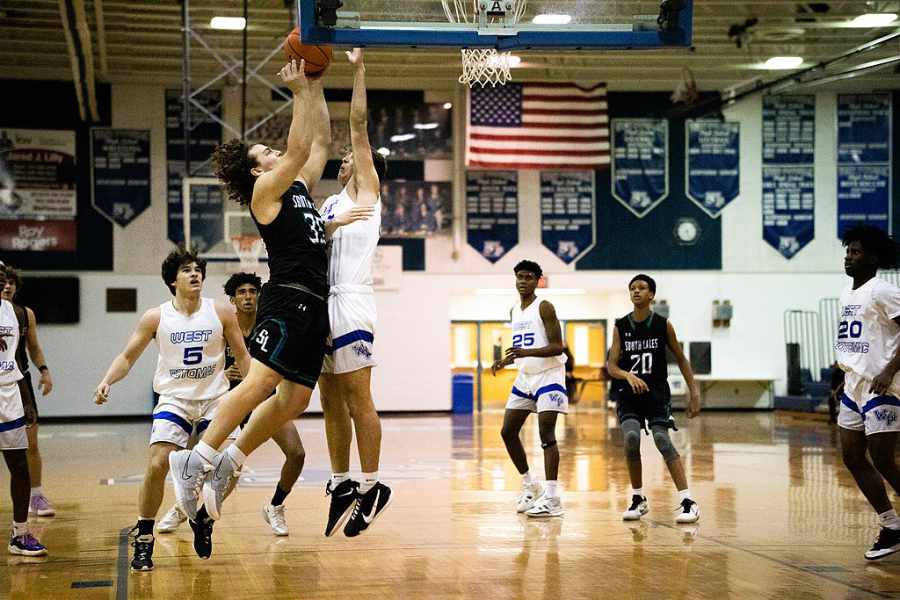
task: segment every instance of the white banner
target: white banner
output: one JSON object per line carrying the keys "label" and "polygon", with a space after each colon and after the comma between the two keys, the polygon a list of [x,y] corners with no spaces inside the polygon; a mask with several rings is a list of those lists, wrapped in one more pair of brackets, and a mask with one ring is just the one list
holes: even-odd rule
{"label": "white banner", "polygon": [[56,130],[0,129],[0,219],[42,219],[65,220],[74,219],[77,213],[76,175],[76,137],[74,131]]}

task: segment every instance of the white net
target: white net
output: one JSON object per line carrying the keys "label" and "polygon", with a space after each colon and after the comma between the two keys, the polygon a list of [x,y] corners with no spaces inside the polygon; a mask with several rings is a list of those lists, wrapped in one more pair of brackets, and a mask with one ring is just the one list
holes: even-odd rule
{"label": "white net", "polygon": [[263,248],[263,241],[260,236],[246,235],[239,235],[231,238],[233,248],[239,259],[239,268],[240,272],[249,272],[256,273],[260,264],[260,259]]}
{"label": "white net", "polygon": [[[477,24],[480,31],[488,33],[501,34],[519,22],[525,11],[527,0],[441,0],[447,18],[450,23],[468,23]],[[461,48],[462,66],[462,73],[458,81],[471,87],[476,84],[483,86],[492,86],[503,85],[511,80],[510,69],[513,59],[509,51],[501,52],[493,48]]]}

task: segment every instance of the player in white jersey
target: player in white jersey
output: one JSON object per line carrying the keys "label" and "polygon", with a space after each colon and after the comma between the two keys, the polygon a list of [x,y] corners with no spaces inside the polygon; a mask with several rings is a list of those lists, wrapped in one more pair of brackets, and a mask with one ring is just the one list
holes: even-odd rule
{"label": "player in white jersey", "polygon": [[898,261],[898,245],[887,233],[873,226],[863,225],[847,230],[842,240],[846,250],[844,265],[846,274],[852,278],[852,283],[841,295],[839,321],[835,346],[839,366],[846,374],[838,421],[844,462],[866,498],[877,513],[881,530],[873,546],[864,556],[870,560],[878,559],[900,550],[900,520],[886,493],[883,479],[887,480],[896,493],[900,493],[900,475],[895,460],[895,451],[900,422],[900,289],[876,276],[878,269],[894,267]]}
{"label": "player in white jersey", "polygon": [[[555,517],[563,514],[558,485],[559,452],[555,435],[557,415],[568,413],[568,400],[565,384],[565,357],[560,326],[554,307],[549,301],[537,299],[535,292],[542,273],[541,267],[535,262],[523,260],[514,267],[520,302],[511,309],[512,347],[506,350],[504,358],[495,362],[491,368],[492,374],[514,362],[519,371],[507,402],[501,434],[511,459],[523,478],[523,488],[517,503],[517,512],[533,517]],[[527,457],[518,433],[531,412],[537,412],[541,444],[543,449],[546,481],[543,488],[530,472]]]}
{"label": "player in white jersey", "polygon": [[[250,359],[233,309],[225,303],[201,297],[207,263],[180,247],[168,255],[162,264],[162,279],[175,298],[145,312],[122,352],[115,358],[95,391],[95,403],[102,404],[109,400],[111,386],[125,377],[151,341],[155,339],[160,349],[153,386],[159,398],[153,417],[148,464],[139,497],[139,513],[134,555],[131,565],[133,571],[152,571],[153,531],[156,515],[163,500],[170,453],[187,447],[191,435],[200,435],[214,418],[219,398],[230,389],[224,368],[226,343],[232,348],[242,373],[248,372]],[[195,549],[207,543],[211,537],[211,522],[191,521],[195,536]]]}
{"label": "player in white jersey", "polygon": [[[0,298],[0,449],[10,473],[10,490],[13,508],[13,523],[8,545],[8,553],[27,556],[42,556],[47,554],[47,550],[30,532],[27,524],[30,496],[30,478],[26,452],[28,447],[25,412],[20,391],[20,381],[23,376],[17,364],[16,355],[20,333],[20,324],[25,315],[21,308],[17,308],[8,300]],[[0,269],[0,279],[5,287],[6,275],[5,269]]]}
{"label": "player in white jersey", "polygon": [[[372,151],[368,138],[365,78],[365,68],[361,48],[346,53],[355,71],[350,110],[351,151],[344,156],[338,177],[343,188],[339,194],[329,197],[319,209],[326,223],[355,207],[374,206],[374,217],[336,229],[329,242],[329,287],[328,308],[331,331],[321,374],[318,382],[325,420],[332,475],[326,486],[326,493],[331,499],[325,535],[330,537],[345,521],[344,534],[351,538],[365,531],[391,502],[392,490],[378,479],[381,441],[381,424],[371,396],[371,368],[376,365],[373,348],[376,318],[376,309],[372,283],[372,261],[380,235],[381,215],[379,189],[386,170],[386,162],[383,156]],[[351,481],[349,474],[352,432],[355,427],[362,474],[362,482]]]}

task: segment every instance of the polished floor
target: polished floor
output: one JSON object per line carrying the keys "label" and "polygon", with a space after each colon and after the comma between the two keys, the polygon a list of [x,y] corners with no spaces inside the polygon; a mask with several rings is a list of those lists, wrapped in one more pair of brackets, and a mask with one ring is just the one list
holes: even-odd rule
{"label": "polished floor", "polygon": [[[250,458],[241,484],[226,506],[226,514],[216,527],[212,560],[203,561],[194,556],[189,528],[157,538],[153,573],[129,574],[126,529],[135,523],[138,486],[144,465],[148,427],[143,424],[73,424],[44,426],[40,432],[45,464],[44,489],[58,507],[58,517],[37,520],[35,528],[52,553],[46,560],[9,557],[0,566],[0,598],[154,599],[315,598],[484,598],[488,599],[673,598],[900,598],[900,554],[872,564],[861,557],[876,533],[874,517],[842,465],[834,429],[824,422],[798,419],[774,413],[707,413],[673,433],[701,508],[701,521],[692,527],[673,524],[677,497],[651,440],[644,438],[645,487],[652,510],[638,525],[620,521],[628,487],[619,431],[606,411],[580,409],[558,425],[565,517],[535,522],[515,513],[512,505],[521,481],[507,458],[498,433],[502,415],[400,417],[384,419],[383,479],[395,488],[396,500],[368,534],[355,539],[322,536],[327,506],[322,485],[329,472],[321,418],[297,420],[309,456],[303,477],[286,502],[291,536],[276,539],[261,519],[260,508],[270,495],[280,467],[279,449],[270,443]],[[530,421],[524,435],[534,471],[542,469],[536,423]],[[11,520],[9,499],[0,499],[0,519]],[[173,497],[168,489],[164,510]]]}

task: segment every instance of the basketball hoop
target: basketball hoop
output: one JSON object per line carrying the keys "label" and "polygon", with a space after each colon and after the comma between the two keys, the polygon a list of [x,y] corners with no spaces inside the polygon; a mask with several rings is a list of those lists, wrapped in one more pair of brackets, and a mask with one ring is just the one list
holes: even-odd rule
{"label": "basketball hoop", "polygon": [[232,236],[231,240],[233,248],[240,261],[240,267],[242,271],[251,272],[256,272],[260,264],[260,258],[263,248],[263,241],[259,235],[245,235]]}
{"label": "basketball hoop", "polygon": [[[441,0],[447,18],[450,23],[470,23],[478,26],[479,32],[499,35],[516,33],[513,28],[524,14],[527,0]],[[511,58],[509,51],[499,52],[493,48],[462,48],[461,53],[463,71],[458,81],[471,87],[476,84],[493,87],[507,83],[511,78],[510,72]]]}

